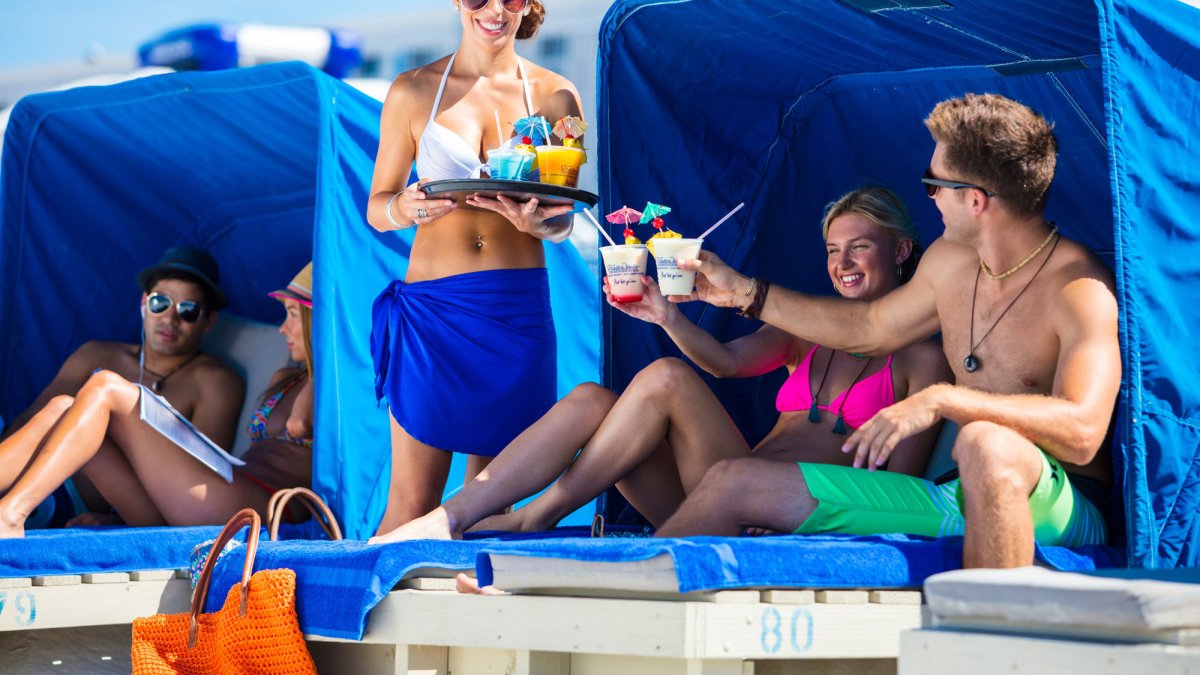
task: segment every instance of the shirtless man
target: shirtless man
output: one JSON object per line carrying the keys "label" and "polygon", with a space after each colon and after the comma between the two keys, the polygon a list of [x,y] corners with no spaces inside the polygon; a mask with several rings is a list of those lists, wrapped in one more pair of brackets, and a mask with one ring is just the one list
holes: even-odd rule
{"label": "shirtless man", "polygon": [[[759,311],[762,320],[809,340],[846,351],[885,354],[939,332],[958,385],[934,385],[878,413],[847,440],[842,451],[855,454],[854,468],[789,465],[757,458],[726,461],[711,468],[698,488],[658,532],[660,536],[735,535],[748,526],[783,531],[900,532],[935,535],[965,533],[964,567],[1006,567],[1032,564],[1034,543],[1079,545],[1104,541],[1104,522],[1096,506],[1105,499],[1111,476],[1105,441],[1121,376],[1114,283],[1110,272],[1083,246],[1062,236],[1042,215],[1055,166],[1056,144],[1049,123],[1025,106],[997,95],[969,95],[940,103],[924,122],[937,144],[923,182],[943,217],[945,234],[928,249],[912,281],[873,303],[811,297],[776,287],[747,297],[748,280],[710,254],[683,266],[698,271],[695,294],[672,298]],[[899,442],[944,419],[961,426],[952,450],[962,478],[939,484],[878,470]],[[864,492],[880,507],[870,507],[855,494]]]}
{"label": "shirtless man", "polygon": [[[244,383],[232,369],[199,350],[200,339],[214,326],[218,310],[228,303],[219,286],[217,262],[204,251],[180,247],[168,249],[159,262],[138,272],[136,279],[144,293],[141,301],[145,335],[144,365],[139,367],[142,345],[91,340],[77,349],[64,363],[55,377],[29,408],[6,431],[5,437],[23,433],[42,439],[70,405],[76,393],[97,369],[110,370],[132,382],[140,382],[162,395],[214,442],[227,449],[232,445],[237,417],[244,398]],[[0,458],[0,486],[11,485],[28,464],[36,447],[18,443],[10,447],[29,448],[28,456]],[[109,506],[81,472],[71,479],[85,507],[91,511],[107,511]],[[94,524],[110,521],[105,517],[88,514],[74,520],[74,524]]]}

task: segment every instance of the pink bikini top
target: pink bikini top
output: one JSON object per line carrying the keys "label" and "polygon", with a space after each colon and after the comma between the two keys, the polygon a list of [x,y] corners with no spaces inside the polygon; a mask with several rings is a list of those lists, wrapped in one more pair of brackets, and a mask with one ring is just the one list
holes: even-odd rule
{"label": "pink bikini top", "polygon": [[[852,428],[857,429],[882,409],[896,403],[892,374],[892,358],[890,354],[883,369],[854,383],[850,388],[831,400],[829,406],[818,406],[818,410],[836,412],[840,410],[844,420]],[[810,372],[812,357],[820,345],[814,345],[778,392],[776,404],[778,412],[809,411],[813,398],[810,381]]]}

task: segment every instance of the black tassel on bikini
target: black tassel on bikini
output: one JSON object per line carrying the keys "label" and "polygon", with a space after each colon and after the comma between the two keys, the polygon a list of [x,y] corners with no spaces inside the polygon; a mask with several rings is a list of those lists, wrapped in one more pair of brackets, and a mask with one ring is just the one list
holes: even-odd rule
{"label": "black tassel on bikini", "polygon": [[[864,365],[844,394],[831,432],[840,435],[845,435],[849,432],[843,416],[844,406],[854,387],[868,368],[872,357],[862,354],[847,352],[854,359],[865,359]],[[808,416],[808,420],[812,423],[819,423],[821,418],[817,403],[818,398],[826,381],[834,355],[837,350],[830,349],[830,356],[818,388],[813,397]]]}

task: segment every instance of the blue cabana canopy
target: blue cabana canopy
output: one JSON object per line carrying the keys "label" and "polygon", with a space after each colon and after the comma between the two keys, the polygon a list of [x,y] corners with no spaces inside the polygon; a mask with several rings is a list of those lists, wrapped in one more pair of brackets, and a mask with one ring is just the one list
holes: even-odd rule
{"label": "blue cabana canopy", "polygon": [[[675,207],[671,223],[686,236],[697,234],[742,200],[748,207],[710,237],[706,246],[741,270],[805,292],[830,293],[819,229],[822,206],[848,189],[875,182],[898,190],[912,208],[926,244],[940,234],[940,217],[918,183],[934,146],[921,121],[938,101],[972,92],[1001,93],[1032,106],[1055,124],[1061,152],[1048,212],[1068,236],[1083,242],[1115,269],[1119,291],[1124,377],[1112,449],[1131,565],[1152,567],[1200,564],[1200,345],[1187,337],[1198,317],[1192,296],[1200,291],[1200,146],[1193,137],[1200,98],[1200,9],[1183,2],[994,0],[950,3],[922,0],[616,0],[601,26],[599,67],[600,191],[602,207],[661,202]],[[605,377],[620,390],[642,366],[674,349],[657,328],[607,313]],[[723,401],[753,442],[774,419],[766,416],[780,379],[714,383]],[[696,305],[685,310],[705,328],[728,339],[755,327],[729,312]]]}
{"label": "blue cabana canopy", "polygon": [[[348,537],[370,536],[383,513],[390,462],[387,410],[375,402],[369,343],[372,299],[391,279],[403,277],[413,232],[379,234],[364,219],[379,134],[380,103],[310,66],[294,62],[209,73],[175,73],[104,87],[89,87],[26,97],[15,107],[4,140],[0,177],[0,417],[11,420],[29,405],[73,350],[90,339],[137,341],[138,329],[136,271],[154,262],[169,245],[201,247],[217,257],[234,314],[266,322],[282,320],[280,305],[265,294],[284,285],[307,260],[315,258],[317,411],[313,483],[342,519]],[[598,377],[598,284],[572,245],[546,246],[559,339],[560,391]]]}

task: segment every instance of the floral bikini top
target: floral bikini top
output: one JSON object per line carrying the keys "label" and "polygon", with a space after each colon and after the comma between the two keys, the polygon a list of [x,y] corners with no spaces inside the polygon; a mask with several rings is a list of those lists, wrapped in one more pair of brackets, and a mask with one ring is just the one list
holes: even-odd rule
{"label": "floral bikini top", "polygon": [[286,433],[278,436],[270,436],[267,432],[267,422],[277,404],[291,389],[303,380],[297,380],[263,401],[262,406],[255,410],[251,419],[247,426],[247,433],[252,443],[259,440],[273,438],[302,446],[309,449],[313,448],[313,439],[292,437]]}

